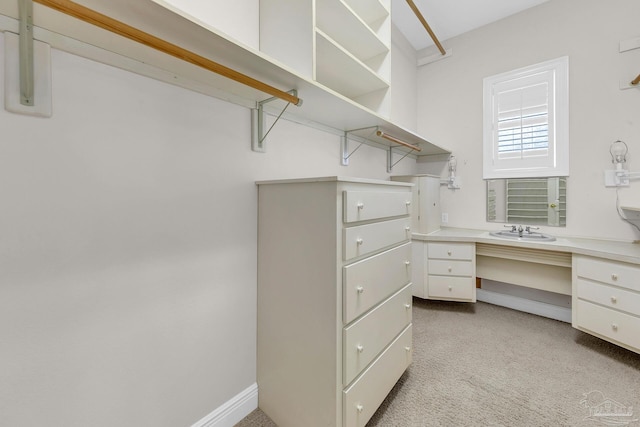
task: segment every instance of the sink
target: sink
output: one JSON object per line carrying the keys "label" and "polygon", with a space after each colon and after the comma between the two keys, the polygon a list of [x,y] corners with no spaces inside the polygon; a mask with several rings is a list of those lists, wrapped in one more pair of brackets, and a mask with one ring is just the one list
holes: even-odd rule
{"label": "sink", "polygon": [[534,232],[523,232],[521,237],[519,234],[519,232],[515,231],[502,230],[500,231],[489,232],[490,235],[495,237],[513,240],[527,241],[536,242],[549,242],[557,240],[555,237],[542,233]]}

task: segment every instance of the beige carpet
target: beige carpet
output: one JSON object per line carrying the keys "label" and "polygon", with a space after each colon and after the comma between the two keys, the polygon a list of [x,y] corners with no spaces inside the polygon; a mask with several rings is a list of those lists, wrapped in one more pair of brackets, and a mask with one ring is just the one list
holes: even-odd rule
{"label": "beige carpet", "polygon": [[[603,418],[590,417],[596,405],[606,399],[622,405],[633,414],[632,420],[640,419],[640,355],[575,330],[568,324],[484,303],[467,304],[426,301],[414,298],[414,357],[413,362],[367,425],[376,426],[606,426]],[[236,427],[276,426],[263,412],[257,409],[240,422]],[[627,425],[640,427],[640,420]],[[619,407],[612,412],[620,413]]]}

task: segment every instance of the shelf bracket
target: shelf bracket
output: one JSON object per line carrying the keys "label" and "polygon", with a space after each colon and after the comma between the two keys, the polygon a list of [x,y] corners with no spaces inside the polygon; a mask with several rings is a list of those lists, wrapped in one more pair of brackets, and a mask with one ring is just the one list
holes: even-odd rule
{"label": "shelf bracket", "polygon": [[361,148],[364,143],[362,142],[350,153],[347,151],[349,150],[348,143],[348,133],[346,130],[341,138],[341,163],[344,167],[349,165],[349,158],[360,148]]}
{"label": "shelf bracket", "polygon": [[20,104],[27,106],[34,106],[34,67],[33,12],[33,4],[32,0],[19,0],[19,70],[20,92]]}
{"label": "shelf bracket", "polygon": [[[265,116],[264,105],[280,99],[279,97],[272,97],[257,103],[257,108],[251,110],[251,116],[252,130],[251,134],[252,142],[252,150],[258,152],[266,152],[266,148],[264,142],[267,136],[292,102],[288,102],[272,124],[266,132],[264,131],[265,123]],[[294,89],[286,92],[296,97],[297,97],[297,90]],[[298,106],[302,105],[302,100],[299,100]]]}
{"label": "shelf bracket", "polygon": [[412,152],[410,151],[406,152],[400,159],[394,162],[393,161],[393,148],[396,148],[392,146],[390,146],[388,151],[387,158],[387,173],[391,173],[394,166],[396,165],[405,158]]}

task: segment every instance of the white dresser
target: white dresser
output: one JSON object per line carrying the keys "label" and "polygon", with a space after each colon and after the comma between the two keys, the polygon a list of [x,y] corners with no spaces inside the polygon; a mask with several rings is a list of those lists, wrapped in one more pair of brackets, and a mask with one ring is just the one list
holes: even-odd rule
{"label": "white dresser", "polygon": [[636,352],[640,353],[640,266],[621,262],[579,255],[574,255],[573,260],[572,325],[576,328]]}
{"label": "white dresser", "polygon": [[411,228],[411,184],[384,181],[333,177],[307,179],[259,182],[258,223],[258,342],[257,369],[259,406],[279,427],[318,426],[364,426],[412,361]]}
{"label": "white dresser", "polygon": [[425,288],[426,298],[431,299],[470,302],[476,302],[476,290],[475,279],[476,269],[475,244],[460,242],[427,242],[426,247],[426,271]]}

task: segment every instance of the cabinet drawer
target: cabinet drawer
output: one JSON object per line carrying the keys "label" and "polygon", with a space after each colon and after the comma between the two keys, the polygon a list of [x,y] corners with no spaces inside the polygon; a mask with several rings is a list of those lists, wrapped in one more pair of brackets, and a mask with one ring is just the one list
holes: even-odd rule
{"label": "cabinet drawer", "polygon": [[343,268],[343,318],[345,325],[357,317],[377,304],[410,282],[411,274],[411,242],[381,253]]}
{"label": "cabinet drawer", "polygon": [[573,308],[576,312],[575,321],[577,327],[590,331],[604,338],[633,348],[636,352],[640,351],[640,318],[581,300],[577,300],[576,306]]}
{"label": "cabinet drawer", "polygon": [[429,275],[427,284],[428,298],[436,299],[462,300],[476,302],[476,291],[474,278],[462,277],[455,277],[433,276]]}
{"label": "cabinet drawer", "polygon": [[401,242],[410,240],[411,234],[410,219],[405,218],[346,228],[343,231],[343,259],[348,260]]}
{"label": "cabinet drawer", "polygon": [[640,293],[631,292],[620,288],[609,286],[599,283],[595,283],[578,278],[576,282],[576,297],[582,299],[632,314],[640,316]]}
{"label": "cabinet drawer", "polygon": [[344,203],[344,211],[343,216],[345,224],[346,223],[405,215],[411,214],[411,207],[412,193],[409,191],[389,192],[377,191],[343,191]]}
{"label": "cabinet drawer", "polygon": [[344,386],[348,384],[411,322],[412,314],[412,293],[411,284],[407,286],[392,296],[379,306],[348,327],[343,330],[343,350],[344,354],[343,375]]}
{"label": "cabinet drawer", "polygon": [[577,276],[609,284],[626,288],[640,292],[640,267],[628,264],[585,257],[576,257],[576,268]]}
{"label": "cabinet drawer", "polygon": [[461,243],[437,242],[430,242],[427,246],[427,255],[429,259],[441,259],[464,260],[472,260],[475,252],[475,244]]}
{"label": "cabinet drawer", "polygon": [[428,268],[427,273],[430,275],[459,276],[475,276],[472,261],[461,261],[437,260],[429,259],[427,267]]}
{"label": "cabinet drawer", "polygon": [[364,427],[411,362],[412,358],[412,329],[410,324],[365,371],[350,387],[343,392],[343,426],[355,427],[353,426]]}

